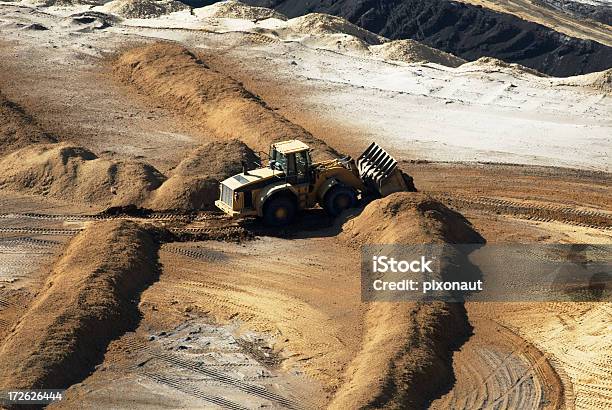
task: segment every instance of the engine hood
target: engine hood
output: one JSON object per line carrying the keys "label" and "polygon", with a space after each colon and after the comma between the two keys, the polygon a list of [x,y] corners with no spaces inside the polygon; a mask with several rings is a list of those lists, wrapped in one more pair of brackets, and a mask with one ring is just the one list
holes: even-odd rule
{"label": "engine hood", "polygon": [[222,183],[234,191],[239,191],[243,189],[254,189],[256,185],[263,184],[261,185],[266,185],[272,181],[273,179],[284,178],[284,174],[282,171],[274,170],[266,167],[248,171],[248,174],[241,173],[226,179]]}

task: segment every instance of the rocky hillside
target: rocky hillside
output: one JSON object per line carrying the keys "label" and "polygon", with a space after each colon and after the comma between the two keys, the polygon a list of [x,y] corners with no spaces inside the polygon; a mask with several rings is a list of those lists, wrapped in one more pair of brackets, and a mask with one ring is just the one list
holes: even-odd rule
{"label": "rocky hillside", "polygon": [[567,13],[580,18],[587,18],[595,20],[608,25],[612,25],[612,3],[608,0],[591,0],[587,1],[581,0],[536,0],[539,2],[549,7],[566,12]]}
{"label": "rocky hillside", "polygon": [[469,60],[474,60],[484,56],[494,57],[508,62],[517,63],[553,76],[568,76],[604,70],[612,66],[612,48],[593,41],[569,37],[544,26],[506,14],[471,5],[445,0],[313,0],[309,1],[287,0],[243,0],[248,4],[274,8],[290,17],[312,12],[320,12],[340,16],[371,31],[392,39],[413,39]]}

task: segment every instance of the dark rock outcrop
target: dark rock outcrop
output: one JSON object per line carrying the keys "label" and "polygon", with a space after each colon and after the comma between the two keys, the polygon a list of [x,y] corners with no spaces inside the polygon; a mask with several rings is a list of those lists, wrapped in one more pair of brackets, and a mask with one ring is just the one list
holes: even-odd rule
{"label": "dark rock outcrop", "polygon": [[447,0],[315,0],[242,0],[248,4],[274,8],[290,18],[312,12],[326,13],[342,17],[362,27],[391,39],[413,39],[469,60],[474,60],[484,56],[494,57],[508,62],[520,64],[553,76],[569,76],[604,70],[612,67],[612,48],[594,41],[570,37],[538,24],[521,19],[515,16],[490,10],[480,7]]}

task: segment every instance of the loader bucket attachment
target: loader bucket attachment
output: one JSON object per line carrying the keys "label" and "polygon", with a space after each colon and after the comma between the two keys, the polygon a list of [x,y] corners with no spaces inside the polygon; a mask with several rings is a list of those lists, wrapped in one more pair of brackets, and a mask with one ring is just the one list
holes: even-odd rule
{"label": "loader bucket attachment", "polygon": [[397,167],[397,161],[377,144],[374,141],[357,160],[357,165],[360,177],[369,191],[377,193],[383,197],[395,192],[408,191],[408,187],[403,177],[402,173]]}

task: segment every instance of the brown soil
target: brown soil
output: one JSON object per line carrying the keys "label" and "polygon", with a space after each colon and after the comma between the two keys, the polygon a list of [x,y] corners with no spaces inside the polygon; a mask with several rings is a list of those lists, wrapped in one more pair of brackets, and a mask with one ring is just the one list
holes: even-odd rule
{"label": "brown soil", "polygon": [[299,139],[310,145],[314,150],[314,158],[329,158],[337,155],[335,151],[301,127],[294,124],[272,110],[258,97],[245,89],[242,84],[212,69],[196,55],[182,46],[171,43],[156,43],[129,50],[121,54],[114,63],[115,74],[122,81],[133,86],[139,91],[158,103],[164,104],[187,115],[200,120],[204,127],[211,130],[221,138],[231,139],[238,138],[256,150],[267,151],[272,142],[290,139]]}
{"label": "brown soil", "polygon": [[[476,215],[486,214],[499,220],[500,215],[534,221],[538,224],[552,222],[567,223],[564,229],[567,234],[571,233],[570,225],[609,230],[612,226],[612,209],[608,200],[612,193],[608,173],[546,167],[516,165],[486,164],[414,163],[404,162],[403,166],[418,182],[419,188],[461,212],[472,220]],[[494,241],[500,235],[495,232],[498,222],[489,222],[483,229],[492,230],[490,235],[484,235]],[[521,233],[516,230],[514,240],[523,244],[527,237],[521,237]],[[591,237],[578,242],[592,241]],[[574,242],[569,238],[563,241]]]}
{"label": "brown soil", "polygon": [[[452,384],[453,378],[451,351],[469,336],[470,329],[463,305],[446,303],[372,302],[365,317],[365,332],[362,350],[355,356],[348,369],[345,383],[338,392],[330,407],[339,409],[350,408],[421,408]],[[369,204],[360,215],[345,223],[341,238],[352,246],[367,244],[469,243],[482,243],[483,239],[462,216],[423,194],[411,193],[397,193]],[[460,255],[439,255],[451,264]]]}
{"label": "brown soil", "polygon": [[134,325],[138,318],[133,302],[142,288],[155,279],[157,270],[156,259],[157,246],[149,234],[135,224],[126,220],[95,224],[73,239],[61,258],[55,265],[40,293],[0,347],[0,387],[5,388],[57,388],[66,387],[86,376],[101,359],[109,342]]}
{"label": "brown soil", "polygon": [[214,201],[219,197],[219,182],[242,171],[242,163],[244,162],[249,165],[255,164],[258,159],[254,152],[242,142],[237,140],[232,140],[225,142],[212,142],[195,150],[186,158],[171,172],[170,177],[160,188],[155,191],[146,206],[155,210],[205,210],[214,209]]}
{"label": "brown soil", "polygon": [[[245,331],[251,330],[270,335],[274,339],[273,350],[282,356],[282,369],[296,369],[321,383],[329,396],[342,384],[345,367],[360,349],[363,329],[363,315],[366,305],[359,299],[358,252],[329,237],[302,239],[286,239],[263,237],[246,245],[215,242],[168,244],[161,248],[160,258],[163,268],[160,280],[143,293],[141,306],[146,320],[156,324],[162,321],[183,321],[186,314],[212,317],[221,323],[238,323]],[[316,401],[326,401],[330,398],[312,397]]]}
{"label": "brown soil", "polygon": [[[562,381],[545,354],[516,333],[492,320],[480,318],[476,315],[469,315],[474,328],[474,335],[453,356],[453,365],[457,380],[450,392],[432,403],[430,409],[467,408],[490,408],[553,409],[565,408],[570,403],[564,403],[564,394]],[[472,312],[468,303],[468,312]]]}
{"label": "brown soil", "polygon": [[[182,324],[187,316],[213,316],[223,321],[239,321],[247,329],[257,329],[277,336],[275,350],[285,354],[284,366],[296,365],[323,382],[330,396],[337,391],[333,405],[344,408],[370,403],[374,407],[398,407],[401,399],[415,406],[424,403],[451,382],[449,340],[466,332],[465,314],[460,306],[444,304],[364,304],[359,299],[359,254],[349,241],[413,242],[471,241],[478,237],[459,215],[424,196],[403,194],[378,201],[345,225],[340,244],[335,237],[320,237],[286,240],[267,238],[245,244],[215,243],[166,245],[161,257],[165,271],[160,281],[144,291],[140,308],[147,325]],[[62,369],[78,356],[77,369],[98,363],[105,347],[93,316],[101,314],[102,331],[109,326],[105,314],[114,315],[116,294],[106,292],[112,280],[139,263],[124,261],[138,246],[125,249],[123,238],[137,244],[149,241],[131,237],[133,224],[114,222],[122,234],[107,233],[108,224],[96,225],[76,239],[52,273],[53,285],[41,292],[6,343],[0,351],[0,376],[36,382],[50,372],[47,363]],[[202,130],[212,126],[225,141],[233,136],[266,147],[268,139],[299,136],[307,131],[291,124],[234,81],[210,69],[189,52],[175,45],[161,44],[127,52],[115,66],[115,73],[153,100],[163,102],[171,109],[200,121]],[[571,303],[563,307],[535,305],[515,307],[505,304],[482,309],[482,319],[494,316],[544,352],[553,355],[570,374],[579,394],[577,405],[604,407],[609,400],[609,333],[610,308],[603,303],[586,313]],[[528,167],[486,165],[404,164],[421,189],[439,196],[486,196],[517,199],[530,203],[557,203],[579,208],[609,209],[609,188],[605,175]],[[521,215],[494,214],[501,208],[476,208],[468,206],[463,208],[478,230],[493,241],[505,238],[515,242],[573,240],[573,226],[513,219]],[[213,161],[203,152],[194,155],[170,172],[163,171],[178,185],[165,187],[179,206],[201,202],[184,197],[180,174],[199,179],[198,174],[220,176],[225,168],[207,174],[204,165]],[[483,327],[478,308],[467,305],[470,321],[485,337],[471,353],[454,356],[460,366],[482,356],[480,344],[486,349],[500,342],[495,327]],[[45,114],[60,128],[97,121],[91,110],[82,112],[73,106]],[[40,70],[20,73],[19,85],[56,98],[62,87],[51,87]],[[115,398],[122,373],[104,377],[104,368],[121,354],[110,349],[97,376],[105,381],[99,391]],[[127,106],[109,110],[118,95],[108,94],[103,108],[93,113],[131,131],[132,119],[114,120]],[[129,141],[101,131],[94,135],[72,133],[74,138],[92,148],[113,139],[121,146]],[[176,147],[146,140],[145,147],[157,144],[166,164],[177,165]],[[20,197],[21,205],[11,207],[0,201],[7,213],[23,209],[39,213],[43,207]],[[107,159],[84,159],[70,153],[67,164],[77,163],[78,176],[89,162]],[[150,389],[165,397],[167,407],[177,407],[168,391],[155,384]],[[330,134],[329,142],[343,148],[351,144],[341,140],[343,134],[315,132],[319,135]],[[88,334],[78,333],[68,318],[82,319]],[[73,386],[86,402],[91,385]],[[86,311],[80,309],[81,300],[101,303]],[[76,302],[70,290],[77,288],[88,296]],[[63,194],[67,186],[57,189],[59,197],[74,199],[77,193]],[[159,405],[146,388],[148,407]],[[33,176],[34,190],[46,192]],[[36,116],[50,100],[40,100]],[[20,190],[30,190],[23,176]],[[32,339],[25,349],[17,343]],[[203,183],[197,193],[210,189]],[[2,81],[10,82],[8,69]],[[122,318],[135,316],[130,309]],[[134,114],[142,120],[148,112]],[[601,385],[592,383],[593,379],[605,381]],[[64,75],[72,81],[81,77]],[[609,244],[609,235],[600,239]],[[70,182],[80,184],[80,176]],[[75,280],[85,276],[89,282]]]}
{"label": "brown soil", "polygon": [[21,148],[37,143],[48,143],[57,141],[55,137],[43,131],[33,119],[18,105],[8,100],[0,93],[0,157]]}
{"label": "brown soil", "polygon": [[156,210],[177,210],[186,211],[214,209],[214,202],[218,197],[218,186],[220,181],[242,171],[242,162],[253,165],[258,159],[254,152],[243,143],[237,140],[210,143],[195,150],[172,171],[168,179],[149,164],[137,160],[123,161],[99,158],[89,150],[66,143],[56,144],[36,144],[17,151],[0,160],[0,188],[31,195],[41,195],[60,200],[74,202],[99,208],[112,207],[143,206]]}
{"label": "brown soil", "polygon": [[0,160],[0,188],[36,195],[42,195],[64,200],[104,206],[118,206],[141,203],[149,192],[159,187],[164,180],[164,176],[151,166],[140,161],[117,161],[100,158],[87,149],[69,144],[63,143],[50,145],[36,145],[24,148],[11,154]]}
{"label": "brown soil", "polygon": [[374,201],[365,208],[359,216],[346,222],[343,227],[342,239],[351,244],[386,244],[401,243],[405,244],[428,243],[480,243],[484,240],[471,226],[469,222],[460,214],[451,210],[441,203],[422,193],[396,193],[380,200]]}

